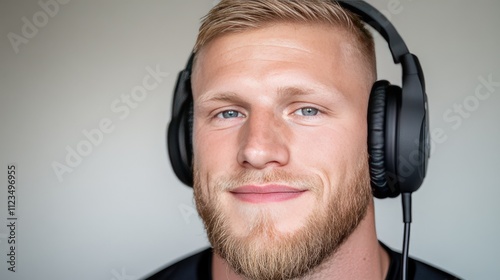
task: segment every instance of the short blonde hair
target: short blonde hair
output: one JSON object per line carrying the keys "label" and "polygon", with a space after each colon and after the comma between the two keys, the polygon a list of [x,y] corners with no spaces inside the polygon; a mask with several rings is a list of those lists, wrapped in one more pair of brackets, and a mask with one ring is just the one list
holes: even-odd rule
{"label": "short blonde hair", "polygon": [[325,24],[334,27],[343,29],[353,36],[346,40],[354,40],[354,45],[361,55],[361,59],[369,73],[374,78],[376,75],[376,62],[373,37],[358,16],[351,12],[341,7],[336,1],[326,0],[221,0],[202,20],[202,22],[194,49],[195,53],[199,52],[206,45],[216,38],[225,34],[240,32],[247,30],[260,28],[272,23],[286,22],[312,24],[316,23]]}

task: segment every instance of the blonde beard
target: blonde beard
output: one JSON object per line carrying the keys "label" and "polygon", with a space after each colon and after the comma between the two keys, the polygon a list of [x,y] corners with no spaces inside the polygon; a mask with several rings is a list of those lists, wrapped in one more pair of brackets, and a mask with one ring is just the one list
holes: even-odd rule
{"label": "blonde beard", "polygon": [[[203,220],[209,240],[215,252],[227,262],[235,272],[249,279],[281,280],[302,277],[311,272],[327,258],[331,257],[358,225],[364,217],[372,197],[367,166],[367,161],[363,161],[352,173],[345,176],[345,185],[338,186],[330,199],[326,208],[316,210],[308,217],[304,226],[295,232],[286,234],[277,231],[271,218],[264,211],[251,221],[251,225],[247,235],[243,236],[236,236],[231,231],[226,212],[222,209],[217,196],[208,199],[202,194],[200,173],[196,167],[194,174],[194,190],[196,205],[200,216]],[[320,199],[324,187],[319,179],[306,176],[298,176],[281,171],[264,174],[245,170],[234,176],[223,178],[218,178],[210,188],[216,192],[230,189],[248,183],[285,182],[289,184],[306,186],[311,190],[316,192]]]}

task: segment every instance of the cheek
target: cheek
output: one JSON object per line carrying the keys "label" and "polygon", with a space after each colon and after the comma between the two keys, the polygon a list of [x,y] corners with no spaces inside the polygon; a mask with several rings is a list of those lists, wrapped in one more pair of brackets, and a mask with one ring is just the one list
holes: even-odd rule
{"label": "cheek", "polygon": [[198,128],[194,127],[193,150],[193,161],[199,171],[201,176],[206,178],[208,172],[212,178],[212,176],[217,176],[227,170],[228,166],[232,166],[236,161],[236,157],[237,151],[235,150],[237,146],[235,136],[229,133],[223,133],[216,131],[209,131],[202,128]]}
{"label": "cheek", "polygon": [[360,154],[366,153],[367,147],[367,141],[366,124],[357,122],[359,123],[327,128],[322,127],[306,133],[299,131],[296,132],[294,137],[298,143],[296,151],[301,157],[305,164],[308,162],[318,162],[324,165],[333,164],[352,159],[356,160]]}
{"label": "cheek", "polygon": [[[326,189],[324,198],[331,196],[331,192],[336,188],[344,184],[347,179],[346,175],[357,169],[361,161],[366,160],[367,146],[367,142],[366,125],[358,123],[356,126],[351,123],[349,125],[326,128],[322,127],[312,134],[297,133],[294,137],[297,144],[293,150],[295,155],[293,156],[296,166],[310,172],[313,172],[320,176]],[[304,135],[316,135],[313,137],[307,137]]]}

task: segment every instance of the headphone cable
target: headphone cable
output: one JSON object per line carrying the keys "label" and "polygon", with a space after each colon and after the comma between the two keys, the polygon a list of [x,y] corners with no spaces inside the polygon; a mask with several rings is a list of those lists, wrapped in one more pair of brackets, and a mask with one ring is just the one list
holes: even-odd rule
{"label": "headphone cable", "polygon": [[403,211],[404,233],[403,241],[402,260],[402,272],[401,279],[406,280],[408,275],[408,257],[409,253],[410,233],[410,226],[412,219],[412,213],[411,196],[411,192],[406,193],[402,193],[402,205]]}

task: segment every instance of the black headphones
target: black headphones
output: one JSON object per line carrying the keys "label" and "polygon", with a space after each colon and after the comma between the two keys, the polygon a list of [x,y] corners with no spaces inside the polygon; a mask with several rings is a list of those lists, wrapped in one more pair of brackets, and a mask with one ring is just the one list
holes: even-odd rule
{"label": "black headphones", "polygon": [[[362,20],[379,32],[388,43],[394,62],[402,65],[402,88],[391,84],[386,81],[375,81],[370,95],[368,113],[368,146],[371,183],[374,196],[378,198],[395,197],[402,193],[412,193],[420,187],[426,174],[428,160],[430,153],[428,108],[424,77],[418,58],[409,52],[405,43],[394,27],[383,14],[364,1],[354,0],[336,1],[344,8],[360,16]],[[171,121],[169,125],[167,134],[168,150],[173,169],[177,177],[188,186],[192,186],[193,182],[192,165],[192,94],[190,77],[194,54],[192,54],[185,69],[179,73],[174,93]]]}

